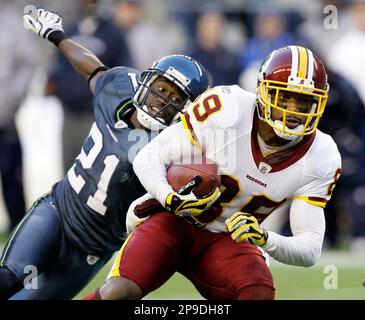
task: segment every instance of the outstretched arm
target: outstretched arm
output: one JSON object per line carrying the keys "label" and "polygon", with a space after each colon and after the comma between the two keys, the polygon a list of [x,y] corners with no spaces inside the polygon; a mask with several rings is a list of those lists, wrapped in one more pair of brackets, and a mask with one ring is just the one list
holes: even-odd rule
{"label": "outstretched arm", "polygon": [[93,93],[95,89],[95,84],[97,77],[108,69],[103,64],[97,57],[97,56],[87,49],[70,39],[66,39],[61,41],[58,47],[60,51],[72,65],[77,72],[84,78],[89,81],[90,88]]}
{"label": "outstretched arm", "polygon": [[33,32],[56,45],[60,51],[71,64],[78,73],[87,80],[89,81],[91,91],[94,92],[96,79],[103,72],[107,69],[97,57],[97,56],[87,49],[72,40],[67,38],[64,32],[62,24],[62,18],[57,14],[41,9],[37,9],[34,5],[25,6],[23,18],[25,28]]}

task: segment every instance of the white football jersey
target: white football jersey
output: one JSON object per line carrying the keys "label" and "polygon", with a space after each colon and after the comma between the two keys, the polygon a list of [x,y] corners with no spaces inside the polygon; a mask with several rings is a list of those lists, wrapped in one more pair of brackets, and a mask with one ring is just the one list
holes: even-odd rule
{"label": "white football jersey", "polygon": [[214,87],[205,93],[193,104],[182,118],[183,125],[192,143],[201,148],[206,156],[218,164],[221,177],[221,197],[213,207],[199,216],[194,218],[196,222],[212,231],[220,232],[225,231],[225,220],[231,216],[237,211],[248,212],[252,214],[261,222],[276,209],[291,202],[295,199],[300,199],[314,205],[324,207],[331,197],[333,189],[341,171],[341,159],[336,144],[330,136],[318,130],[314,134],[304,137],[300,143],[284,150],[268,153],[263,155],[259,144],[257,130],[258,119],[255,109],[256,96],[236,85]]}

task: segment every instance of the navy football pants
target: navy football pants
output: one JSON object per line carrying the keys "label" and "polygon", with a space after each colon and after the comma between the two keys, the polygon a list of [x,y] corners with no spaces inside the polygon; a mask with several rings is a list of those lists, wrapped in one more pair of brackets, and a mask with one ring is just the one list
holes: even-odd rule
{"label": "navy football pants", "polygon": [[[53,203],[51,195],[47,195],[36,202],[9,237],[0,259],[0,268],[6,268],[12,272],[20,282],[22,289],[12,296],[11,300],[46,299],[71,299],[89,282],[111,257],[112,253],[107,254],[97,260],[74,246],[65,239],[57,209]],[[34,275],[38,275],[35,280]]]}
{"label": "navy football pants", "polygon": [[0,129],[0,166],[1,180],[5,205],[9,215],[10,221],[10,230],[12,230],[21,220],[24,216],[26,210],[24,197],[22,171],[23,167],[22,160],[22,154],[21,147],[17,131],[14,124],[5,129]]}

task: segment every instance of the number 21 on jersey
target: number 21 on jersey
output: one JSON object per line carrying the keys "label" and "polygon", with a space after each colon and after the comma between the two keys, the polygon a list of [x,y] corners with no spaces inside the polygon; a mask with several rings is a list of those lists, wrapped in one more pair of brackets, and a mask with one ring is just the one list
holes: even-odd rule
{"label": "number 21 on jersey", "polygon": [[[107,209],[103,202],[106,200],[108,186],[113,173],[119,162],[118,156],[113,155],[107,155],[104,160],[104,168],[100,176],[96,192],[88,197],[87,204],[90,208],[104,216]],[[91,129],[89,137],[93,140],[94,144],[87,155],[83,148],[82,149],[80,154],[77,158],[84,169],[90,169],[92,166],[103,147],[103,142],[102,135],[95,122]],[[76,162],[67,173],[70,184],[78,195],[87,182],[81,174],[77,175],[75,171]]]}

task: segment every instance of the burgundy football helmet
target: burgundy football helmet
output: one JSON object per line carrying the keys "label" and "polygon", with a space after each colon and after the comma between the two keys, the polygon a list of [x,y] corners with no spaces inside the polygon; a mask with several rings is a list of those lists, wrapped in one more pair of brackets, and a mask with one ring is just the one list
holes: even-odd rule
{"label": "burgundy football helmet", "polygon": [[[312,134],[316,130],[319,121],[324,111],[327,100],[329,87],[325,67],[319,58],[310,50],[300,46],[288,46],[274,51],[269,55],[263,63],[260,69],[258,81],[258,89],[257,93],[258,101],[257,105],[259,117],[273,128],[278,136],[288,140],[292,140],[301,136]],[[287,93],[305,95],[307,100],[309,95],[311,106],[309,112],[290,111],[282,106],[278,105],[278,97],[284,93]],[[304,117],[306,120],[295,128],[288,128],[287,123],[287,119],[295,116]],[[283,115],[282,120],[273,120],[271,114],[273,109],[280,110]]]}

